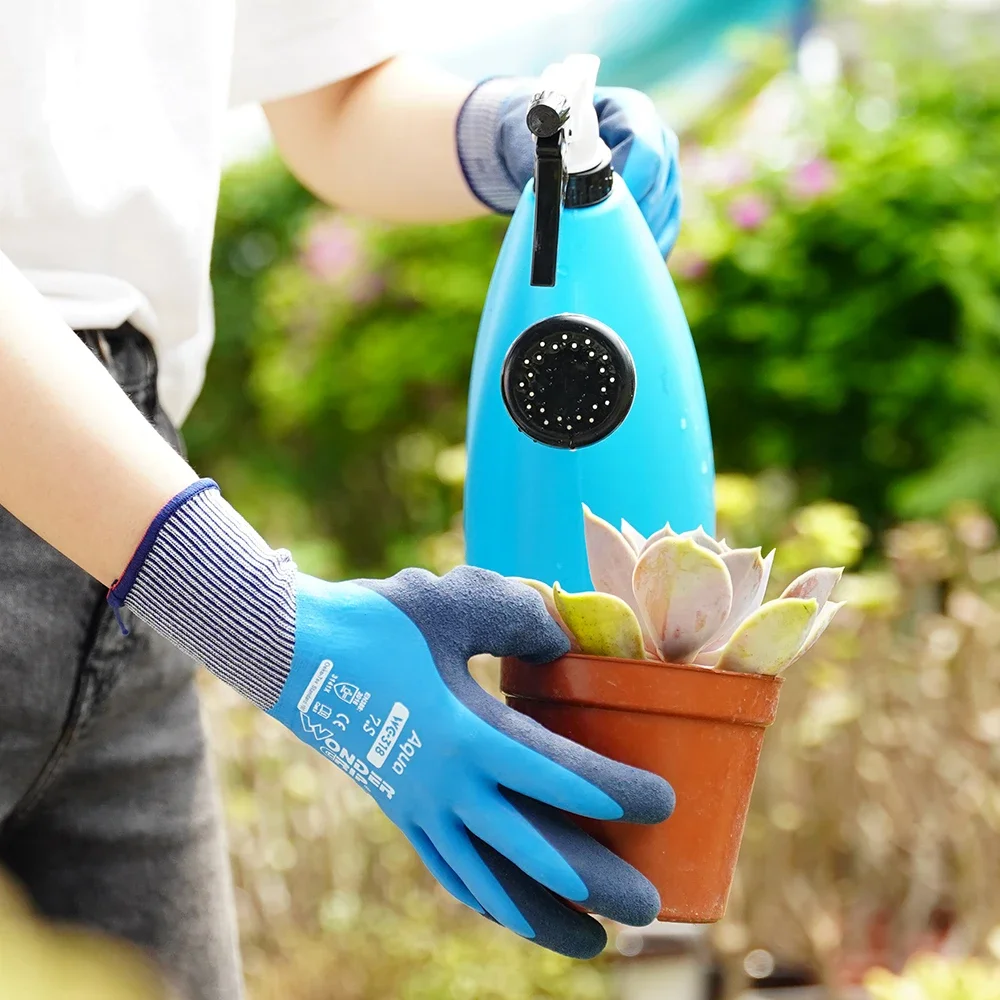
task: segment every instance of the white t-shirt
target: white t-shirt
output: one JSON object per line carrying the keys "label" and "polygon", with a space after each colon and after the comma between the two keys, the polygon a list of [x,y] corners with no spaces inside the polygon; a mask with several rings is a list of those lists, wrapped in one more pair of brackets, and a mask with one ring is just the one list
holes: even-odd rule
{"label": "white t-shirt", "polygon": [[75,329],[114,328],[129,319],[153,341],[159,359],[161,404],[175,423],[184,420],[200,390],[213,335],[209,266],[227,108],[301,93],[356,74],[397,53],[400,35],[383,0],[21,0],[5,4],[0,43],[0,248]]}

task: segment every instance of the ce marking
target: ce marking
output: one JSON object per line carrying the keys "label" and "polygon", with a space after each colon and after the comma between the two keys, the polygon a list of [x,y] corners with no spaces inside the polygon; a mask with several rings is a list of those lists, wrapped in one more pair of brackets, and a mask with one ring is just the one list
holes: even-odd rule
{"label": "ce marking", "polygon": [[350,721],[349,717],[343,713],[338,713],[330,724],[337,727],[345,732]]}

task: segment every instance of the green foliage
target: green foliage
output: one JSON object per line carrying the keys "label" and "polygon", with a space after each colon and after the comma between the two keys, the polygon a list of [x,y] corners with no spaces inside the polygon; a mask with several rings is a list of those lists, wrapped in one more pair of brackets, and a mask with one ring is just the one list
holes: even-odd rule
{"label": "green foliage", "polygon": [[320,208],[274,158],[232,170],[223,183],[213,263],[218,335],[204,393],[186,429],[190,452],[200,469],[219,478],[238,507],[276,542],[294,546],[301,566],[315,573],[384,573],[408,564],[454,562],[455,544],[428,545],[425,539],[450,539],[461,499],[462,461],[453,449],[464,437],[465,397],[478,318],[504,227],[502,220],[487,219],[464,225],[392,229],[360,225]]}
{"label": "green foliage", "polygon": [[[794,471],[813,496],[830,496],[857,506],[868,523],[879,529],[890,516],[939,512],[954,498],[967,495],[1000,507],[1000,466],[989,458],[1000,444],[1000,175],[1000,63],[995,50],[947,62],[926,45],[917,55],[865,63],[834,91],[810,92],[785,80],[771,89],[791,101],[797,123],[786,134],[770,135],[749,152],[739,118],[715,123],[710,136],[716,158],[730,156],[730,170],[747,172],[736,184],[700,184],[697,162],[688,182],[690,210],[674,267],[702,360],[719,468],[752,471],[773,466]],[[777,170],[773,164],[776,146],[801,165]]]}
{"label": "green foliage", "polygon": [[[1000,58],[964,49],[948,60],[924,43],[917,57],[856,55],[844,84],[802,96],[787,135],[770,135],[748,151],[745,104],[778,64],[758,65],[698,139],[704,148],[748,162],[750,175],[721,185],[696,168],[685,169],[686,223],[672,268],[691,322],[705,374],[719,469],[765,475],[719,478],[721,532],[734,544],[778,544],[777,587],[808,565],[856,565],[872,533],[896,515],[937,513],[964,496],[1000,509]],[[442,570],[460,560],[465,397],[476,327],[505,222],[493,219],[435,229],[367,227],[320,208],[274,159],[233,169],[223,181],[213,261],[217,338],[205,391],[185,429],[192,459],[274,543],[290,546],[304,571],[335,576],[388,573],[410,563]],[[979,512],[954,526],[916,525],[889,537],[890,572],[851,575],[837,593],[853,606],[784,690],[781,716],[768,738],[728,927],[731,936],[827,963],[843,935],[880,906],[896,916],[902,940],[922,925],[939,885],[976,929],[1000,924],[994,893],[1000,808],[996,785],[999,565],[995,524]],[[399,833],[317,757],[214,681],[207,692],[227,794],[246,960],[255,998],[396,997],[599,998],[609,989],[600,967],[560,960],[471,916],[437,890]],[[980,993],[915,993],[890,994],[927,1000],[987,1000]],[[903,15],[893,5],[891,33],[900,33]]]}
{"label": "green foliage", "polygon": [[224,788],[231,858],[236,880],[244,963],[251,1000],[572,1000],[608,1000],[607,962],[577,962],[544,950],[472,912],[437,885],[408,842],[368,795],[329,765],[328,761],[213,677],[205,676],[201,695],[212,722],[214,752]]}
{"label": "green foliage", "polygon": [[873,970],[866,979],[866,987],[874,1000],[1000,1000],[1000,969],[995,964],[972,960],[950,960],[935,956],[923,956],[911,962],[900,977],[883,970]]}
{"label": "green foliage", "polygon": [[[744,124],[752,96],[780,65],[772,48],[747,76],[729,104],[686,144],[686,225],[672,264],[702,360],[719,469],[750,472],[776,467],[794,474],[806,500],[825,497],[852,505],[877,532],[893,517],[935,514],[963,495],[1000,510],[1000,323],[1000,64],[995,49],[946,61],[924,40],[913,55],[894,56],[893,63],[866,54],[838,86],[816,93],[785,81],[796,113],[786,133],[751,142],[762,126]],[[294,547],[302,566],[316,573],[385,573],[412,562],[444,569],[461,558],[460,510],[466,387],[476,328],[505,221],[492,219],[445,227],[366,227],[320,208],[273,158],[231,171],[223,183],[213,266],[218,336],[205,391],[186,429],[192,456],[271,539]],[[700,168],[707,150],[745,176],[719,183]],[[775,168],[771,148],[784,144],[792,167]]]}

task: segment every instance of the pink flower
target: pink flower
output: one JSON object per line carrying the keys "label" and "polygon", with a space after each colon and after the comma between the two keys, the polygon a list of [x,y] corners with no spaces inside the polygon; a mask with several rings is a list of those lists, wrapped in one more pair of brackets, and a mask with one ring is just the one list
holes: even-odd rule
{"label": "pink flower", "polygon": [[769,202],[760,195],[753,193],[748,193],[737,197],[730,202],[728,212],[731,220],[738,228],[748,231],[756,229],[764,223],[771,214],[771,207]]}
{"label": "pink flower", "polygon": [[685,280],[693,282],[701,279],[708,273],[709,263],[705,257],[694,251],[678,250],[669,259],[670,270],[679,277]]}
{"label": "pink flower", "polygon": [[368,305],[377,300],[385,289],[385,281],[379,274],[372,272],[363,275],[359,275],[356,280],[352,281],[346,295],[351,302],[358,306]]}
{"label": "pink flower", "polygon": [[753,164],[751,158],[745,153],[737,149],[721,149],[694,147],[687,152],[686,162],[682,163],[684,175],[694,180],[706,190],[725,190],[748,182],[753,174]]}
{"label": "pink flower", "polygon": [[316,277],[325,281],[334,282],[345,277],[359,266],[361,255],[361,242],[358,232],[339,218],[333,217],[319,222],[310,229],[302,257],[304,266]]}
{"label": "pink flower", "polygon": [[814,198],[820,196],[832,187],[836,179],[836,172],[832,164],[826,158],[818,157],[807,162],[796,169],[790,180],[790,189],[796,195],[803,198]]}

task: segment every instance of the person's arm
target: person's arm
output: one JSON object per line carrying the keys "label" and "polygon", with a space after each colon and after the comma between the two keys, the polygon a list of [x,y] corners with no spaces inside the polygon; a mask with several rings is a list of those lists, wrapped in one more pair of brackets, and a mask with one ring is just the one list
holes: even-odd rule
{"label": "person's arm", "polygon": [[[534,169],[534,142],[524,119],[538,81],[524,78],[498,78],[475,85],[418,59],[400,56],[344,81],[264,105],[277,148],[292,172],[321,200],[354,213],[393,223],[458,221],[491,211],[512,213]],[[681,207],[677,138],[662,122],[652,101],[639,91],[600,87],[595,94],[600,133],[611,152],[612,164],[634,195],[665,257],[671,251],[678,234]]]}
{"label": "person's arm", "polygon": [[662,822],[673,810],[674,792],[663,778],[601,757],[554,734],[487,694],[468,673],[468,659],[483,652],[544,663],[565,654],[570,644],[534,589],[485,571],[462,566],[443,577],[409,569],[387,580],[323,581],[299,573],[290,553],[273,549],[223,498],[216,482],[200,479],[166,444],[72,332],[56,318],[7,260],[0,257],[0,504],[103,583],[124,632],[136,618],[158,631],[347,773],[403,831],[434,875],[459,901],[542,946],[579,959],[601,953],[607,936],[598,921],[559,902],[559,896],[616,921],[644,927],[661,908],[657,890],[642,874],[566,819],[566,814],[636,823]]}
{"label": "person's arm", "polygon": [[147,422],[90,351],[52,311],[25,278],[0,253],[0,505],[101,582],[109,586],[128,561],[154,516],[172,497],[198,477]]}
{"label": "person's arm", "polygon": [[400,57],[384,63],[364,73],[310,92],[263,105],[278,149],[292,173],[320,199],[371,218],[394,222],[440,222],[471,218],[489,211],[471,192],[463,176],[454,140],[457,115],[474,85],[416,58]]}

